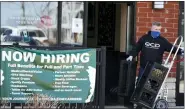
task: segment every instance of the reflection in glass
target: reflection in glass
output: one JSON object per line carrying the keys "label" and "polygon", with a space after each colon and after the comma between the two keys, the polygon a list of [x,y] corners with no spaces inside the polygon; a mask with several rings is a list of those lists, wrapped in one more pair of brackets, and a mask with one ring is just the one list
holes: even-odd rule
{"label": "reflection in glass", "polygon": [[62,33],[61,43],[67,44],[82,45],[83,41],[83,25],[84,3],[82,2],[62,2],[62,22],[61,29],[62,27],[61,33],[62,31],[61,35]]}
{"label": "reflection in glass", "polygon": [[[15,36],[20,37],[23,35],[23,31],[27,31],[28,37],[30,37],[37,42],[42,43],[42,45],[47,46],[52,45],[56,43],[57,27],[57,12],[58,2],[27,2],[21,1],[23,2],[1,2],[1,30],[4,30],[2,31],[1,32],[1,42],[3,41],[5,37],[11,36]],[[11,33],[7,33],[7,31],[11,31]]]}

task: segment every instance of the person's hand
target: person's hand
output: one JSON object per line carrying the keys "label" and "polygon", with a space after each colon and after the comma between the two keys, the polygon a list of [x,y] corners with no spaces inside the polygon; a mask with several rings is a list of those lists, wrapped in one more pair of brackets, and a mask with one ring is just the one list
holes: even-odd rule
{"label": "person's hand", "polygon": [[125,60],[130,61],[132,61],[133,57],[134,56],[130,56]]}

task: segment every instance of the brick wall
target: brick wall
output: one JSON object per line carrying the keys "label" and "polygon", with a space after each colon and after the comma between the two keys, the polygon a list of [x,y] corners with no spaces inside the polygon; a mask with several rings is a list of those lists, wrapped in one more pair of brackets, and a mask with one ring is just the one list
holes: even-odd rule
{"label": "brick wall", "polygon": [[[152,2],[150,1],[146,2],[142,1],[141,2],[137,2],[136,11],[137,9],[136,16],[136,40],[137,40],[145,33],[149,30],[150,30],[151,24],[154,20],[155,21],[161,22],[162,26],[163,27],[161,32],[162,36],[163,36],[168,39],[171,43],[173,43],[178,35],[178,22],[179,2],[167,1],[164,4],[164,9],[159,10],[155,9],[152,9]],[[176,65],[175,63],[171,71],[172,73],[168,76],[172,76],[175,77],[176,75]]]}

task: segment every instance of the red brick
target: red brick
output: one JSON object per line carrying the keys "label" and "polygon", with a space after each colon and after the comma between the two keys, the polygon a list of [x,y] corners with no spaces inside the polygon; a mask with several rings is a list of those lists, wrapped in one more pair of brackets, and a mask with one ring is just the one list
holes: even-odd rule
{"label": "red brick", "polygon": [[[175,61],[172,66],[172,68],[176,68],[177,67],[176,60],[175,58],[175,60]],[[173,58],[172,56],[171,61]],[[177,58],[178,57],[174,57],[176,58]]]}
{"label": "red brick", "polygon": [[146,33],[141,32],[137,32],[137,35],[140,37],[144,35]]}
{"label": "red brick", "polygon": [[142,32],[146,32],[150,29],[147,27],[139,27],[139,30],[138,31]]}
{"label": "red brick", "polygon": [[165,18],[152,18],[152,21],[162,22],[160,23],[165,22]]}
{"label": "red brick", "polygon": [[[162,34],[164,33],[160,33],[163,35],[161,36],[167,39],[168,39],[168,37],[164,35]],[[173,39],[173,36],[169,36],[172,37]]]}
{"label": "red brick", "polygon": [[148,3],[148,1],[141,1],[138,3]]}
{"label": "red brick", "polygon": [[175,4],[165,4],[164,7],[166,9],[174,9],[175,8]]}
{"label": "red brick", "polygon": [[176,72],[174,72],[172,76],[174,79],[176,76]]}
{"label": "red brick", "polygon": [[171,73],[169,73],[168,77],[171,78],[173,77],[173,74]]}
{"label": "red brick", "polygon": [[179,14],[177,13],[175,13],[175,18],[179,18]]}
{"label": "red brick", "polygon": [[147,25],[149,27],[153,26],[152,25],[152,22],[148,22]]}
{"label": "red brick", "polygon": [[175,9],[179,9],[179,4],[175,4]]}
{"label": "red brick", "polygon": [[168,6],[170,4],[178,4],[180,2],[176,1],[167,1]]}
{"label": "red brick", "polygon": [[148,5],[147,7],[149,8],[152,8],[153,6],[152,2],[148,2],[147,6]]}
{"label": "red brick", "polygon": [[137,16],[136,18],[136,22],[139,22],[139,18]]}
{"label": "red brick", "polygon": [[174,26],[173,23],[162,23],[162,26],[163,28],[168,27],[173,27]]}
{"label": "red brick", "polygon": [[168,13],[178,13],[179,9],[167,9]]}
{"label": "red brick", "polygon": [[173,28],[174,28],[178,29],[178,25],[179,24],[175,23],[173,24]]}
{"label": "red brick", "polygon": [[171,78],[175,78],[176,77],[176,73],[175,72],[171,72]]}
{"label": "red brick", "polygon": [[137,7],[147,7],[147,3],[145,2],[139,2],[141,3],[137,3]]}
{"label": "red brick", "polygon": [[175,14],[171,13],[166,14],[168,13],[161,13],[161,17],[164,18],[175,18]]}
{"label": "red brick", "polygon": [[175,34],[174,32],[174,37],[178,37],[178,32],[176,32]]}
{"label": "red brick", "polygon": [[142,27],[147,27],[147,23],[145,22],[137,22],[137,26]]}
{"label": "red brick", "polygon": [[165,18],[165,23],[178,23],[178,18]]}
{"label": "red brick", "polygon": [[162,36],[165,38],[170,42],[174,42],[175,41],[175,37],[171,36],[170,37]]}
{"label": "red brick", "polygon": [[165,33],[165,28],[162,28],[161,31],[162,34]]}
{"label": "red brick", "polygon": [[146,12],[144,13],[152,12],[152,9],[150,8],[138,8],[138,12]]}
{"label": "red brick", "polygon": [[152,22],[147,22],[147,27],[151,27],[152,26]]}
{"label": "red brick", "polygon": [[[174,61],[173,67],[176,68],[177,67],[177,63],[179,62],[176,62],[181,60],[176,58],[178,57],[176,55],[175,59],[175,63]],[[182,59],[182,58],[181,57],[181,59]]]}
{"label": "red brick", "polygon": [[175,37],[164,37],[170,42],[174,42],[175,41]]}
{"label": "red brick", "polygon": [[161,33],[166,33],[166,28],[162,28],[161,31]]}
{"label": "red brick", "polygon": [[173,37],[175,35],[172,33],[167,33],[169,32],[165,33],[162,33],[162,36],[167,37]]}
{"label": "red brick", "polygon": [[171,71],[172,72],[176,72],[176,68],[172,68]]}
{"label": "red brick", "polygon": [[168,77],[173,78],[177,77],[176,76],[176,73],[172,72],[168,75]]}
{"label": "red brick", "polygon": [[161,13],[148,13],[148,17],[161,17]]}
{"label": "red brick", "polygon": [[164,37],[170,42],[174,42],[175,41],[175,37]]}
{"label": "red brick", "polygon": [[153,13],[165,13],[165,9],[160,10],[156,9],[155,10],[154,8]]}
{"label": "red brick", "polygon": [[139,18],[139,22],[151,22],[152,21],[151,18]]}
{"label": "red brick", "polygon": [[171,73],[170,74],[169,72],[168,77],[171,77]]}
{"label": "red brick", "polygon": [[147,13],[145,13],[139,12],[141,13],[137,13],[137,17],[147,17]]}

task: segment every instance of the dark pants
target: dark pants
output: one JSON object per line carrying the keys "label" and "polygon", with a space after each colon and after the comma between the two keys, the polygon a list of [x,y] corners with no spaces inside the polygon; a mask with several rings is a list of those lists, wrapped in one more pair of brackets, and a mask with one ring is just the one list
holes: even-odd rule
{"label": "dark pants", "polygon": [[140,67],[139,69],[139,73],[136,83],[136,87],[143,74],[144,68]]}
{"label": "dark pants", "polygon": [[[139,81],[141,78],[143,74],[144,68],[140,67],[139,70],[139,74],[136,82],[136,86],[137,86]],[[142,109],[142,106],[137,106],[136,109]]]}

